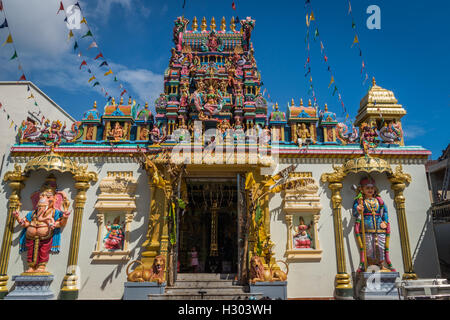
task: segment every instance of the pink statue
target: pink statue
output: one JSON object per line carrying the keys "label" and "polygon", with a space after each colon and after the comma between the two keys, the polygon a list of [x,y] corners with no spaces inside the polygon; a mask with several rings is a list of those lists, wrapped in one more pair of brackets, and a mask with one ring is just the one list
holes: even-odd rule
{"label": "pink statue", "polygon": [[[20,218],[18,210],[13,213],[14,217],[23,228],[20,237],[20,252],[28,251],[27,256],[28,268],[26,272],[30,273],[34,272],[45,273],[50,253],[59,253],[61,230],[66,224],[69,216],[69,202],[67,197],[64,192],[56,190],[56,180],[51,174],[47,179],[40,192],[35,192],[31,197],[34,210],[29,212],[24,218]],[[61,211],[61,204],[63,209]]]}
{"label": "pink statue", "polygon": [[122,228],[123,227],[119,224],[120,220],[120,217],[116,217],[112,225],[106,227],[108,231],[108,232],[104,239],[104,246],[106,249],[113,250],[122,249],[123,242],[124,238],[124,234]]}
{"label": "pink statue", "polygon": [[300,248],[302,249],[307,248],[311,248],[311,241],[312,239],[308,232],[308,231],[311,226],[312,225],[306,225],[302,217],[300,217],[300,220],[298,228],[298,232],[294,237],[294,242],[295,248]]}

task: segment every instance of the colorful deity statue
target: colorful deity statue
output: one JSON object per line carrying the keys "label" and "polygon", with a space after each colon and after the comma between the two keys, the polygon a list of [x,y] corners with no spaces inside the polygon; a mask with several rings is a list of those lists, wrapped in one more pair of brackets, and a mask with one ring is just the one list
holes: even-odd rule
{"label": "colorful deity statue", "polygon": [[112,224],[106,226],[107,232],[107,233],[103,241],[104,241],[104,247],[109,250],[117,250],[122,249],[124,237],[124,234],[122,226],[120,224],[120,218],[119,216],[114,219],[114,220]]}
{"label": "colorful deity statue", "polygon": [[46,266],[49,260],[49,253],[59,253],[61,234],[61,230],[66,224],[70,213],[68,210],[70,204],[67,197],[64,192],[56,190],[56,180],[53,176],[49,176],[40,191],[34,193],[31,197],[34,210],[29,212],[24,218],[20,218],[18,210],[13,213],[14,217],[23,228],[19,238],[20,248],[20,252],[28,251],[27,255],[28,269],[24,272],[29,273],[46,273]]}
{"label": "colorful deity statue", "polygon": [[381,140],[385,143],[392,144],[397,143],[402,140],[403,133],[401,129],[400,124],[398,123],[394,120],[393,122],[389,123],[385,122],[383,127],[380,130],[380,131],[379,135]]}
{"label": "colorful deity statue", "polygon": [[311,135],[309,129],[307,128],[305,123],[301,123],[300,127],[297,130],[297,138],[298,136],[297,142],[299,146],[301,146],[309,144],[313,142],[311,138]]}
{"label": "colorful deity statue", "polygon": [[312,238],[308,231],[310,229],[311,225],[306,225],[302,216],[299,219],[299,224],[297,228],[297,233],[295,234],[293,238],[294,242],[294,247],[298,249],[312,248],[311,247]]}
{"label": "colorful deity statue", "polygon": [[119,122],[116,122],[114,126],[114,128],[109,131],[109,136],[113,137],[113,140],[116,141],[120,141],[124,136],[124,131],[122,127]]}
{"label": "colorful deity statue", "polygon": [[353,204],[353,214],[356,218],[354,229],[360,251],[360,265],[357,271],[359,272],[367,270],[367,266],[372,265],[376,265],[380,267],[381,271],[395,271],[392,266],[389,256],[389,249],[390,227],[387,208],[384,202],[379,195],[375,182],[371,177],[361,179],[358,189],[359,192]]}
{"label": "colorful deity statue", "polygon": [[361,125],[360,140],[361,145],[365,154],[368,154],[369,150],[372,149],[376,148],[378,146],[378,142],[377,138],[378,136],[377,132],[375,128],[366,123],[362,123]]}

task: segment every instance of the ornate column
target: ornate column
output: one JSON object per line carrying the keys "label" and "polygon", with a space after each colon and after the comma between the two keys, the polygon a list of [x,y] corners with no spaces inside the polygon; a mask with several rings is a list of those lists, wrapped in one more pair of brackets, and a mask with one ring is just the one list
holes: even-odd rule
{"label": "ornate column", "polygon": [[212,207],[211,210],[211,233],[210,252],[210,256],[218,256],[218,236],[217,232],[218,228],[218,211],[217,202],[214,202]]}
{"label": "ornate column", "polygon": [[7,272],[9,261],[15,218],[11,214],[18,209],[20,205],[20,191],[25,187],[24,182],[26,178],[22,173],[22,169],[17,163],[13,171],[8,171],[5,175],[3,180],[6,182],[9,181],[9,185],[12,190],[9,200],[8,213],[4,231],[0,255],[0,300],[8,293],[7,285],[9,277],[7,276]]}
{"label": "ornate column", "polygon": [[89,188],[89,183],[92,181],[97,181],[97,174],[94,172],[87,172],[87,166],[83,167],[80,166],[73,176],[75,183],[75,187],[77,190],[77,194],[75,198],[74,211],[69,254],[66,275],[63,280],[63,286],[60,293],[60,298],[66,300],[76,299],[78,296],[79,287],[78,282],[78,278],[76,274],[76,269],[78,260],[79,246],[81,231],[83,213],[86,200],[86,192]]}
{"label": "ornate column", "polygon": [[164,223],[164,210],[166,203],[165,197],[163,191],[155,185],[152,181],[152,176],[149,175],[148,181],[149,179],[150,199],[150,208],[149,217],[148,228],[146,236],[146,240],[143,244],[142,261],[145,267],[151,267],[153,263],[155,257],[159,254],[160,246],[161,246],[160,239],[162,233],[161,230]]}
{"label": "ornate column", "polygon": [[403,192],[406,186],[406,182],[409,183],[411,182],[411,177],[408,173],[403,173],[401,164],[396,167],[395,172],[388,178],[391,183],[391,187],[394,191],[395,197],[394,199],[398,222],[399,231],[403,261],[404,271],[405,272],[402,277],[405,280],[412,280],[417,279],[417,275],[415,273],[413,269],[410,247],[410,244],[405,211],[405,199]]}
{"label": "ornate column", "polygon": [[335,278],[335,295],[336,299],[352,299],[353,291],[350,276],[346,270],[346,266],[344,246],[343,235],[343,230],[341,214],[341,208],[342,198],[341,196],[342,182],[345,177],[345,174],[342,167],[338,168],[334,167],[335,171],[334,173],[326,173],[321,176],[321,182],[328,182],[329,189],[332,191],[332,198],[331,196],[332,204],[336,251],[337,267],[337,274]]}
{"label": "ornate column", "polygon": [[[159,247],[160,254],[166,258],[166,261],[169,261],[168,257],[169,251],[169,222],[168,224],[169,218],[169,208],[170,202],[169,200],[171,196],[172,192],[172,187],[168,184],[165,185],[166,190],[165,195],[167,195],[164,202],[164,207],[163,207],[161,224],[160,229],[161,227],[160,249]],[[168,277],[169,268],[166,268],[165,275],[165,279],[169,278]]]}

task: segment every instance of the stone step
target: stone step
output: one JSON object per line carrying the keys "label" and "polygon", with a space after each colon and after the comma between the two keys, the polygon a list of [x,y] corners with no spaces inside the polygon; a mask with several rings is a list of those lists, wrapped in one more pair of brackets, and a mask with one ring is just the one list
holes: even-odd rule
{"label": "stone step", "polygon": [[185,294],[187,295],[190,294],[197,295],[195,294],[201,295],[200,291],[206,294],[218,295],[223,294],[236,294],[247,293],[244,291],[244,287],[240,286],[235,286],[237,287],[221,287],[199,288],[191,288],[179,287],[181,288],[174,287],[166,288],[165,294]]}
{"label": "stone step", "polygon": [[149,300],[258,300],[262,298],[262,294],[258,293],[254,293],[226,294],[227,293],[219,294],[221,293],[213,294],[206,294],[202,295],[198,294],[173,294],[175,293],[167,294],[160,295],[156,294],[152,294],[148,295]]}
{"label": "stone step", "polygon": [[204,281],[223,280],[235,280],[236,274],[216,273],[178,273],[177,276],[177,281]]}
{"label": "stone step", "polygon": [[202,288],[223,287],[231,287],[235,286],[236,282],[233,280],[211,280],[207,281],[203,280],[198,280],[194,281],[188,280],[177,280],[174,285],[173,287],[177,287],[178,288],[182,287],[191,288]]}

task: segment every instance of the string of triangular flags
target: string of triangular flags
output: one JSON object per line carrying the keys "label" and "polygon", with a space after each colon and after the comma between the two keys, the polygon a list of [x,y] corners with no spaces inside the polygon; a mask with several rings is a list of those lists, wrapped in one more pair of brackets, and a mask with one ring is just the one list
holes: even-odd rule
{"label": "string of triangular flags", "polygon": [[[305,78],[309,76],[308,96],[309,94],[313,100],[314,106],[317,110],[318,106],[318,102],[315,91],[314,86],[311,69],[310,38],[310,26],[309,19],[308,10],[307,8],[306,23],[307,29],[305,39],[306,48],[307,56],[306,61],[304,65],[305,73]],[[305,0],[305,8],[310,5],[309,0]]]}
{"label": "string of triangular flags", "polygon": [[10,122],[9,128],[12,128],[14,125],[14,131],[17,131],[17,125],[12,118],[6,109],[5,105],[2,104],[2,102],[0,102],[0,110],[4,111],[2,113],[6,115],[7,121],[11,121]]}
{"label": "string of triangular flags", "polygon": [[[4,6],[2,0],[0,0],[0,11],[3,12],[4,21],[0,25],[0,29],[6,29],[8,35],[5,41],[2,45],[2,47],[9,43],[13,48],[14,52],[9,60],[12,61],[12,60],[17,61],[18,65],[18,69],[22,74],[18,81],[27,81],[21,60],[16,48],[15,43],[13,39],[11,30],[9,26],[5,7]],[[42,110],[37,102],[35,97],[31,91],[30,87],[31,86],[27,85],[27,100],[32,99],[34,107],[38,109],[38,116],[43,115]],[[7,118],[8,120],[12,117],[7,113]],[[4,106],[3,107],[3,112],[7,112]],[[12,119],[10,129],[14,123]],[[13,128],[17,129],[17,125]],[[45,119],[45,116],[42,117]]]}
{"label": "string of triangular flags", "polygon": [[352,28],[354,32],[354,36],[352,46],[351,44],[352,49],[354,47],[358,49],[359,55],[361,59],[361,69],[360,74],[361,72],[361,78],[364,77],[362,81],[362,85],[364,86],[366,82],[369,78],[369,76],[365,62],[359,40],[361,38],[358,36],[357,27],[353,16],[351,2],[352,1],[348,0],[348,13],[351,17],[352,23]]}
{"label": "string of triangular flags", "polygon": [[[88,24],[87,20],[82,11],[81,5],[77,1],[74,5],[79,9],[82,18],[79,25],[86,24],[87,32],[79,38],[75,36],[73,29],[69,29],[68,42],[72,38],[74,38],[74,49],[81,61],[79,68],[80,70],[85,69],[89,74],[88,83],[93,83],[93,87],[98,86],[108,102],[112,99],[112,97],[105,88],[102,81],[96,75],[94,71],[90,66],[89,57],[83,55],[79,46],[79,41],[81,44],[81,39],[92,38],[92,43],[87,47],[87,51],[93,48],[97,48],[97,55],[92,59],[92,63],[101,62],[98,67],[98,70],[106,70],[103,76],[106,77],[110,75],[115,77],[114,78],[113,82],[117,82],[119,90],[121,96],[128,92],[112,70],[98,45],[98,43]],[[63,11],[65,16],[64,22],[68,23],[68,17],[62,1],[60,1],[60,5],[57,14],[61,11]]]}
{"label": "string of triangular flags", "polygon": [[306,14],[306,23],[309,29],[314,22],[314,41],[319,41],[320,45],[320,49],[323,61],[325,65],[330,76],[330,81],[327,88],[333,88],[332,96],[337,96],[338,100],[341,105],[343,110],[343,114],[345,114],[345,119],[347,120],[349,119],[349,115],[347,111],[340,92],[337,86],[336,82],[336,78],[329,62],[329,59],[326,53],[324,42],[321,38],[318,25],[317,18],[314,14],[310,1],[307,1],[306,8],[307,13]]}

